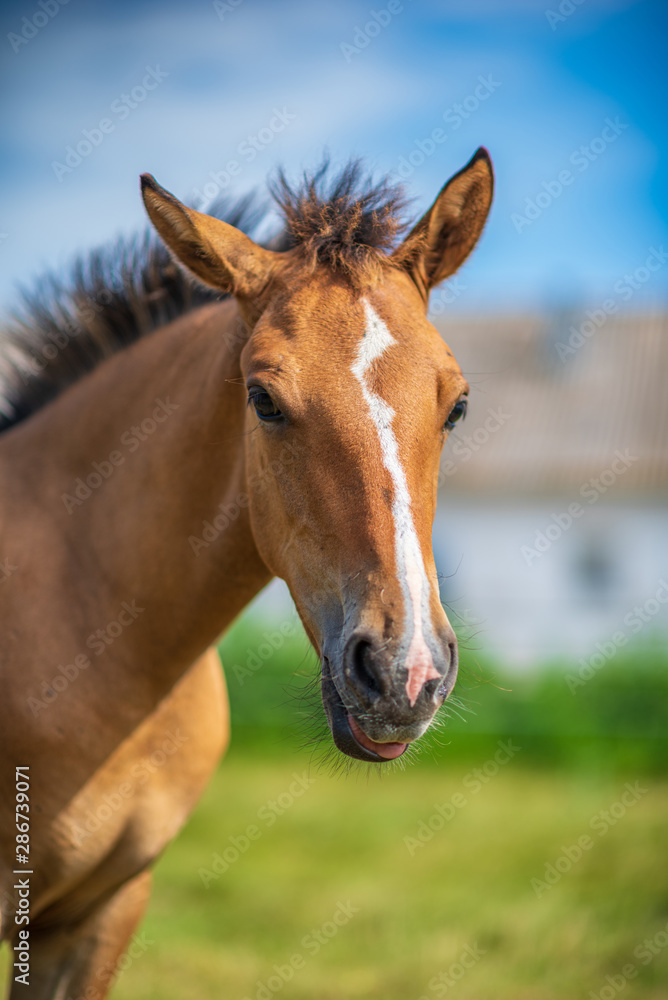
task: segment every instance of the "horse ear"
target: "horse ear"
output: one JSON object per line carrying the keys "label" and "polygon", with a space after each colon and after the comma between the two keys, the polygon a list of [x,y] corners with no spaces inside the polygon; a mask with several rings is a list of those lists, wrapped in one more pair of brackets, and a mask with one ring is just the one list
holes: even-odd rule
{"label": "horse ear", "polygon": [[447,182],[431,207],[392,255],[392,259],[409,273],[426,301],[432,288],[451,275],[462,265],[478,241],[483,229],[491,206],[494,180],[491,160],[486,149],[480,147],[467,165]]}
{"label": "horse ear", "polygon": [[203,282],[220,290],[244,297],[257,296],[266,285],[278,255],[261,247],[236,228],[220,220],[186,207],[171,194],[160,186],[150,174],[141,174],[142,198],[151,221],[171,252]]}

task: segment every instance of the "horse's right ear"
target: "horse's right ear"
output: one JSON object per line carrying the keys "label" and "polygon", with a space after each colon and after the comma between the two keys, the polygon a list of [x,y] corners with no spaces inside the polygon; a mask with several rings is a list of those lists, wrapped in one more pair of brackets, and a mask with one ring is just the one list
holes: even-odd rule
{"label": "horse's right ear", "polygon": [[392,255],[392,259],[411,275],[426,302],[432,288],[451,275],[461,266],[475,246],[482,232],[491,206],[494,182],[492,164],[487,150],[480,147],[466,166],[446,183],[433,204]]}
{"label": "horse's right ear", "polygon": [[229,292],[242,297],[255,297],[262,291],[269,280],[278,255],[261,247],[236,228],[220,220],[186,207],[171,194],[160,186],[150,174],[141,174],[142,198],[151,221],[173,255],[203,282],[225,292]]}

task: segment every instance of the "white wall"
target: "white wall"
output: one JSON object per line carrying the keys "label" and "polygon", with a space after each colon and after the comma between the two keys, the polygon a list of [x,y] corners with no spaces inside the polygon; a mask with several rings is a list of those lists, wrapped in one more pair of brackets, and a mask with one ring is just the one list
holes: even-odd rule
{"label": "white wall", "polygon": [[[553,514],[566,526],[569,498],[495,503],[458,497],[448,501],[447,494],[441,496],[434,532],[434,549],[438,570],[443,575],[441,593],[445,603],[473,624],[478,634],[472,645],[512,666],[522,667],[553,658],[586,659],[597,651],[596,642],[607,642],[619,631],[638,642],[648,642],[657,635],[668,643],[668,508],[655,504],[620,505],[599,500],[560,534]],[[543,554],[534,556],[538,531],[544,534],[551,524],[548,535],[555,538]],[[651,620],[643,623],[632,610],[649,602],[643,614]],[[654,600],[657,591],[666,603]]]}

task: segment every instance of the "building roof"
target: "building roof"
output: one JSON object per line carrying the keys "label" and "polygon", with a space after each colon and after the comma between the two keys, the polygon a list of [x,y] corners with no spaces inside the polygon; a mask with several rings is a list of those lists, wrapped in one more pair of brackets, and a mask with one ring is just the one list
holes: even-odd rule
{"label": "building roof", "polygon": [[618,499],[626,497],[668,498],[668,314],[658,313],[608,315],[600,308],[587,311],[564,310],[547,316],[463,317],[435,320],[438,328],[453,351],[471,385],[467,419],[453,430],[445,447],[440,476],[440,490],[483,495],[559,494],[577,499],[593,478]]}

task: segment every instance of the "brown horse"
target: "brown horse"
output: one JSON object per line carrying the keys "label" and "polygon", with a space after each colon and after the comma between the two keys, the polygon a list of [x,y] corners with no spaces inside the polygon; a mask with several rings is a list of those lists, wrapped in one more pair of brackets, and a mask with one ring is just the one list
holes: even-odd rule
{"label": "brown horse", "polygon": [[322,171],[293,191],[281,175],[273,190],[284,212],[285,233],[269,250],[229,223],[188,209],[145,174],[141,185],[148,214],[173,257],[208,287],[195,286],[156,243],[110,262],[99,256],[78,271],[72,288],[51,282],[20,324],[5,334],[0,378],[6,425],[0,437],[1,508],[0,589],[3,627],[0,721],[4,750],[0,884],[3,936],[13,948],[13,997],[103,998],[150,893],[150,866],[187,818],[225,747],[228,729],[224,683],[212,642],[274,574],[285,579],[322,666],[322,697],[335,745],[346,755],[375,763],[395,759],[425,731],[456,681],[457,642],[440,603],[431,546],[439,455],[449,429],[466,411],[467,384],[450,351],[426,318],[429,292],[463,263],[478,240],[491,204],[493,181],[489,156],[482,149],[445,186],[430,209],[400,241],[401,193],[387,185],[371,186],[354,164],[328,184]]}

